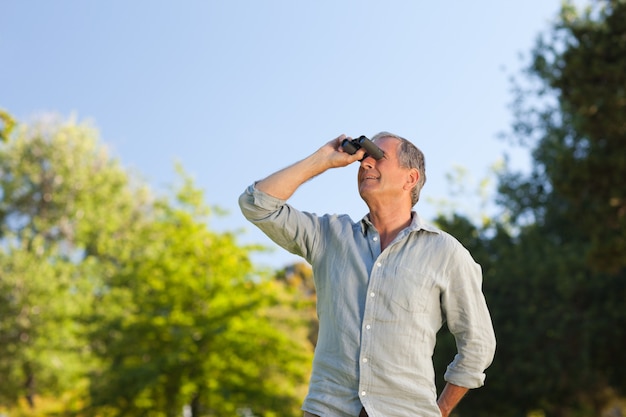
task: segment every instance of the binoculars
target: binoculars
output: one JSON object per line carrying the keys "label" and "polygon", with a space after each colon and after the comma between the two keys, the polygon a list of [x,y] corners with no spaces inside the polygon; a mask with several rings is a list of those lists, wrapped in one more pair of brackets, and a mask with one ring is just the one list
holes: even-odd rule
{"label": "binoculars", "polygon": [[360,148],[364,148],[366,152],[363,158],[364,160],[368,155],[373,157],[374,159],[379,160],[384,157],[384,152],[377,146],[365,136],[361,135],[359,138],[350,140],[346,139],[343,140],[341,145],[344,151],[351,155],[355,154]]}

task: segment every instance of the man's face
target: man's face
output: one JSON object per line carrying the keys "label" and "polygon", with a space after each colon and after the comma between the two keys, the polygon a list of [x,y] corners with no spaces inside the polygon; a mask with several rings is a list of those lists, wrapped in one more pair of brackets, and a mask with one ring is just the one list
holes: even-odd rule
{"label": "man's face", "polygon": [[358,173],[358,182],[359,192],[361,196],[368,204],[373,203],[389,203],[393,204],[406,198],[410,201],[410,188],[409,175],[414,175],[417,171],[401,167],[397,157],[397,152],[400,142],[397,138],[385,137],[376,141],[376,145],[384,151],[385,156],[381,160],[376,160],[370,156],[362,160]]}

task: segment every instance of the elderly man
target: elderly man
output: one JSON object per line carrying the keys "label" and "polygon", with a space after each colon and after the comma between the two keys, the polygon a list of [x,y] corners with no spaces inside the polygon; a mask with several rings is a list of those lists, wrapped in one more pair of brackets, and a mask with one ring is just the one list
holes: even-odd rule
{"label": "elderly man", "polygon": [[[305,416],[334,417],[431,417],[448,416],[468,390],[484,385],[484,370],[491,364],[495,349],[495,338],[490,316],[481,288],[482,278],[481,268],[458,241],[444,232],[424,222],[413,209],[426,178],[424,156],[409,140],[384,131],[371,139],[381,152],[374,157],[361,148],[350,154],[342,146],[347,138],[343,135],[329,142],[308,157],[249,186],[238,200],[244,215],[280,246],[303,257],[312,265],[317,293],[319,332],[309,389],[302,408]],[[346,215],[317,215],[297,210],[286,203],[300,185],[329,169],[344,167],[357,161],[361,163],[358,172],[358,189],[370,212],[356,223]],[[432,358],[437,332],[445,321],[455,338],[458,352],[445,373],[446,386],[437,398]]]}

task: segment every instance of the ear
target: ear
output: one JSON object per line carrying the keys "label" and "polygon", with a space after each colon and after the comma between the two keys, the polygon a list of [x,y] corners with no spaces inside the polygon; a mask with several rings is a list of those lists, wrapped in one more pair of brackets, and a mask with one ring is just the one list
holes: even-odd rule
{"label": "ear", "polygon": [[410,190],[417,185],[418,181],[419,181],[420,175],[418,170],[414,168],[413,168],[408,171],[406,178],[406,181],[403,189]]}

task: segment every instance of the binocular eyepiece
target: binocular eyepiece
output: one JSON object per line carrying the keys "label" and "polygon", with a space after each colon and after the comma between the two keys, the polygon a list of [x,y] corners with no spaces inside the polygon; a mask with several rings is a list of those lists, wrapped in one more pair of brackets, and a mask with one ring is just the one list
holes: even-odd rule
{"label": "binocular eyepiece", "polygon": [[363,135],[358,138],[352,140],[344,139],[341,145],[344,151],[353,156],[360,148],[364,148],[366,152],[363,158],[364,160],[368,155],[373,157],[374,159],[379,160],[383,158],[384,152],[376,145],[370,140],[365,136]]}

